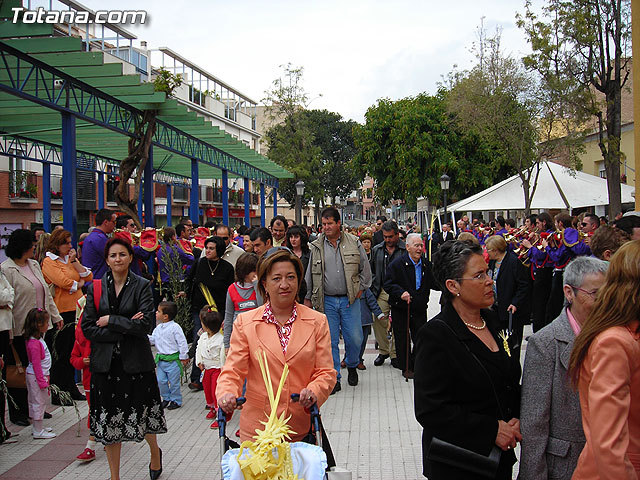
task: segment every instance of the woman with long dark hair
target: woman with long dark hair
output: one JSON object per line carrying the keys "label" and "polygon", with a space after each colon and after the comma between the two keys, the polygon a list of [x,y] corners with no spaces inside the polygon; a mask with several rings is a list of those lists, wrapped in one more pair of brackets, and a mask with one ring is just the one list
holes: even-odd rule
{"label": "woman with long dark hair", "polygon": [[579,458],[577,467],[572,478],[577,480],[590,479],[637,479],[640,475],[640,287],[640,241],[632,241],[623,245],[611,259],[604,284],[597,292],[594,307],[575,340],[570,359],[570,374],[579,391],[586,444]]}

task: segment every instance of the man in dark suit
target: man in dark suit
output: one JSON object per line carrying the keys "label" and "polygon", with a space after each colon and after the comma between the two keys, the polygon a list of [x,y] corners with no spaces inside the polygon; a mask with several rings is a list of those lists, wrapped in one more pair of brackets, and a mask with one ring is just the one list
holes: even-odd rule
{"label": "man in dark suit", "polygon": [[373,235],[373,240],[372,245],[375,246],[382,243],[384,240],[382,228],[383,224],[388,221],[387,220],[386,216],[378,216],[376,220],[376,227],[375,225],[376,230]]}
{"label": "man in dark suit", "polygon": [[[413,378],[413,369],[414,361],[411,346],[411,338],[415,339],[418,331],[426,322],[427,309],[430,290],[440,290],[433,276],[431,264],[423,255],[424,246],[420,234],[409,234],[406,241],[406,252],[392,261],[387,267],[384,284],[384,289],[389,295],[389,303],[391,307],[392,327],[396,344],[397,363],[406,378]],[[412,336],[408,340],[407,328]],[[409,325],[406,324],[409,316]]]}
{"label": "man in dark suit", "polygon": [[438,247],[447,241],[455,240],[455,236],[451,229],[451,223],[446,223],[442,225],[442,231],[436,235],[434,235],[434,239],[437,247]]}

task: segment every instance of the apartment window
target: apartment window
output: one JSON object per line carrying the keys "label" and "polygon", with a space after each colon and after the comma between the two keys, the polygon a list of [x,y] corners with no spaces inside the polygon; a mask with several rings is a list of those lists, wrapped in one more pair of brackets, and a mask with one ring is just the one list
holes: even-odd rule
{"label": "apartment window", "polygon": [[173,189],[173,199],[176,201],[180,201],[185,202],[188,200],[189,194],[189,188],[187,187],[179,186],[175,185]]}

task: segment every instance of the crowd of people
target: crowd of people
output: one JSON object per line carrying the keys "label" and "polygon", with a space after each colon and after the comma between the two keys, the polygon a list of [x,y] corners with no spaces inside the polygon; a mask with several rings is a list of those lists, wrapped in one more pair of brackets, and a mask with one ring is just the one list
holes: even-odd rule
{"label": "crowd of people", "polygon": [[[112,479],[119,479],[121,442],[146,440],[150,448],[149,474],[153,480],[162,473],[162,453],[155,435],[167,432],[166,411],[182,407],[181,378],[187,373],[191,391],[203,391],[212,428],[217,428],[216,412],[243,408],[238,436],[248,441],[259,426],[269,399],[256,352],[263,352],[276,385],[287,364],[286,392],[301,394],[298,402],[283,394],[276,409],[290,419],[296,440],[311,441],[307,408],[341,391],[343,369],[350,387],[358,386],[368,338],[373,332],[378,353],[372,365],[381,368],[388,359],[406,380],[415,381],[415,416],[423,428],[423,473],[430,479],[479,478],[512,478],[516,444],[521,443],[520,478],[635,478],[640,472],[640,434],[636,428],[639,351],[640,216],[627,214],[610,223],[589,213],[573,217],[564,213],[530,215],[519,228],[513,220],[499,217],[489,222],[462,216],[453,227],[446,222],[438,232],[420,233],[416,224],[404,227],[380,215],[372,225],[344,226],[338,209],[324,208],[317,228],[302,226],[276,215],[267,228],[216,224],[195,225],[187,218],[174,227],[138,231],[133,218],[104,209],[96,212],[94,228],[80,236],[77,250],[72,247],[72,233],[58,227],[50,234],[41,230],[15,230],[9,238],[0,279],[0,350],[4,378],[8,366],[26,365],[25,385],[9,385],[9,421],[20,426],[32,425],[33,439],[50,439],[57,435],[44,425],[49,385],[55,385],[73,400],[89,402],[89,440],[78,461],[94,460],[97,442],[104,444]],[[431,290],[440,291],[441,312],[428,322],[427,310]],[[6,399],[0,390],[0,443],[10,436],[4,424]],[[190,325],[177,324],[179,303],[188,301]],[[534,324],[521,369],[524,325]],[[69,399],[51,388],[52,404],[65,404]],[[83,393],[77,389],[76,370],[82,371]],[[248,401],[241,407],[235,400],[242,395]]]}

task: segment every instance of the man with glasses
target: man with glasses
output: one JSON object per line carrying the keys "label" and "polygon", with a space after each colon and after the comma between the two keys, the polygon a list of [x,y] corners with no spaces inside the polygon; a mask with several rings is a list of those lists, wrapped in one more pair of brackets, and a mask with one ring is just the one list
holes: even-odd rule
{"label": "man with glasses", "polygon": [[379,216],[376,218],[375,231],[373,237],[372,245],[375,246],[382,243],[384,239],[383,240],[382,226],[388,219],[384,216]]}
{"label": "man with glasses", "polygon": [[95,220],[96,226],[86,238],[83,243],[82,250],[82,264],[86,267],[90,269],[96,279],[100,279],[108,269],[104,257],[104,251],[109,235],[114,231],[116,223],[116,214],[112,211],[108,209],[101,209],[96,213]]}
{"label": "man with glasses", "polygon": [[412,380],[414,368],[414,357],[411,346],[412,339],[416,339],[418,330],[427,322],[427,309],[430,290],[441,290],[433,276],[431,262],[423,255],[424,247],[422,240],[419,234],[412,233],[407,236],[406,247],[406,252],[394,259],[387,267],[384,284],[384,289],[389,295],[389,303],[391,307],[392,327],[396,346],[397,362],[405,377]]}
{"label": "man with glasses", "polygon": [[226,225],[222,224],[217,224],[213,233],[224,240],[226,247],[225,252],[222,258],[233,265],[234,269],[237,261],[240,256],[244,253],[243,249],[233,244],[232,239],[232,232],[230,228]]}
{"label": "man with glasses", "polygon": [[373,324],[373,329],[377,344],[379,354],[374,361],[375,366],[382,366],[386,359],[391,357],[391,365],[397,367],[395,346],[392,339],[388,339],[390,305],[388,293],[382,288],[389,263],[406,252],[405,242],[400,240],[398,226],[395,221],[391,220],[382,224],[383,243],[373,247],[370,262],[373,280],[370,289],[377,301],[384,315],[382,319],[376,319]]}

